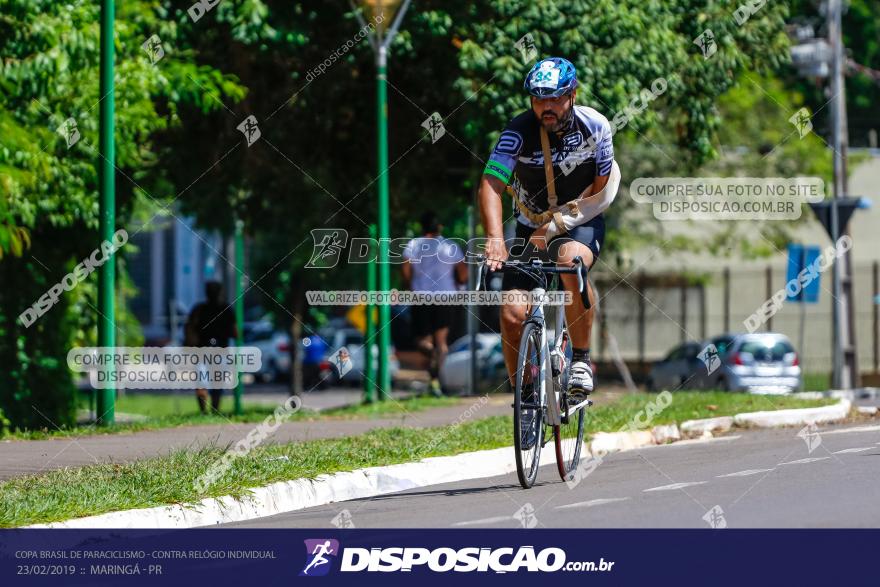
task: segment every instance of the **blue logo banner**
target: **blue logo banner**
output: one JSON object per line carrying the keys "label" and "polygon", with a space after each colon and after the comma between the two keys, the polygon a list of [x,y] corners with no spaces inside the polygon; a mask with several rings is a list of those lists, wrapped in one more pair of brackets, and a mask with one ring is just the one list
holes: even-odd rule
{"label": "blue logo banner", "polygon": [[540,529],[526,530],[255,530],[249,529],[141,530],[0,530],[0,585],[232,585],[250,587],[277,585],[405,585],[421,587],[428,585],[516,585],[557,579],[581,585],[679,584],[688,580],[707,585],[877,585],[876,570],[863,562],[872,560],[880,537],[879,530],[739,530],[730,528],[697,530],[587,530]]}

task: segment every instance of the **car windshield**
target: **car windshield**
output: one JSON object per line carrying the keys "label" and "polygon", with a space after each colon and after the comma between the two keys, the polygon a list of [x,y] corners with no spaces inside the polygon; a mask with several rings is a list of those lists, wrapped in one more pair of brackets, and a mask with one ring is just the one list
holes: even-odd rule
{"label": "car windshield", "polygon": [[743,353],[748,353],[755,357],[755,361],[775,362],[781,362],[787,353],[795,352],[792,346],[787,340],[746,340],[738,350]]}

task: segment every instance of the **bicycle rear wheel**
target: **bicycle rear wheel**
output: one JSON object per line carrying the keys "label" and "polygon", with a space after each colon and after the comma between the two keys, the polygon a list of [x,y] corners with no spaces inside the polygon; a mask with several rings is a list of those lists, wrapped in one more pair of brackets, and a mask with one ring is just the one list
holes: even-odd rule
{"label": "bicycle rear wheel", "polygon": [[567,330],[563,329],[562,333],[563,339],[561,347],[562,355],[557,358],[558,375],[554,376],[554,396],[548,401],[558,401],[563,423],[554,426],[554,435],[556,458],[558,473],[563,481],[571,480],[579,462],[583,443],[585,410],[585,405],[567,414],[567,392],[571,361],[569,340]]}
{"label": "bicycle rear wheel", "polygon": [[543,408],[540,399],[541,353],[540,330],[534,323],[529,322],[524,325],[519,349],[514,396],[514,412],[513,416],[515,452],[518,478],[522,487],[528,489],[534,484],[538,473],[540,454],[543,443]]}

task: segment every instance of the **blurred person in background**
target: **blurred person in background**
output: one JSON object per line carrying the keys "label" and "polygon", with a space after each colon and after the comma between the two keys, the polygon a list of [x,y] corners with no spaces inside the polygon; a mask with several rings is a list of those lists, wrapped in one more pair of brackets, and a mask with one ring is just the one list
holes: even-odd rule
{"label": "blurred person in background", "polygon": [[[185,328],[185,345],[201,347],[228,347],[230,339],[237,338],[237,329],[234,314],[229,304],[225,302],[222,284],[216,281],[209,281],[205,283],[206,300],[194,306],[187,320]],[[196,389],[196,395],[201,413],[207,413],[207,407],[208,389]],[[210,389],[212,412],[219,412],[222,389]]]}
{"label": "blurred person in background", "polygon": [[[434,211],[426,211],[420,220],[422,236],[411,240],[403,251],[404,262],[402,270],[406,287],[415,292],[441,292],[456,291],[459,284],[466,283],[468,273],[463,251],[455,242],[445,239],[442,235],[442,227]],[[447,338],[455,313],[455,307],[450,305],[413,305],[411,309],[413,335],[416,339],[416,347],[428,358],[431,390],[436,395],[441,395],[438,373],[448,351]]]}
{"label": "blurred person in background", "polygon": [[303,368],[304,385],[308,388],[312,388],[321,384],[321,365],[324,361],[328,348],[327,342],[318,334],[312,334],[304,338],[303,343],[303,358],[302,362]]}

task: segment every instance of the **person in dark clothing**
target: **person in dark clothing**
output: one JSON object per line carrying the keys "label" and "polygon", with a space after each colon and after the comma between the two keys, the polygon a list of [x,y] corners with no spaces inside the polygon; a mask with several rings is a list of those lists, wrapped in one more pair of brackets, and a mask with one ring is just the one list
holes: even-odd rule
{"label": "person in dark clothing", "polygon": [[[208,281],[205,285],[206,300],[194,306],[188,318],[185,329],[185,345],[203,347],[227,347],[230,339],[238,336],[234,313],[224,299],[222,284],[216,281]],[[208,390],[204,389],[197,389],[196,394],[201,413],[207,413],[207,404]],[[222,393],[222,389],[210,389],[212,411],[218,412]]]}

